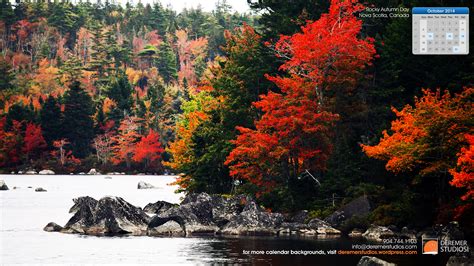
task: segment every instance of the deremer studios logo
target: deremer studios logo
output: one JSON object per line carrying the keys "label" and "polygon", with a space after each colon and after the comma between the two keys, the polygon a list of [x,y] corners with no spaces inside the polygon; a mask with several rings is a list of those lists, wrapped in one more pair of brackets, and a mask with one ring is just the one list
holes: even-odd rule
{"label": "deremer studios logo", "polygon": [[469,253],[469,245],[467,244],[467,240],[441,240],[440,242],[438,238],[426,237],[422,237],[422,254],[435,255],[439,253],[455,253],[462,252]]}
{"label": "deremer studios logo", "polygon": [[422,238],[422,254],[426,254],[437,255],[438,253],[438,238]]}

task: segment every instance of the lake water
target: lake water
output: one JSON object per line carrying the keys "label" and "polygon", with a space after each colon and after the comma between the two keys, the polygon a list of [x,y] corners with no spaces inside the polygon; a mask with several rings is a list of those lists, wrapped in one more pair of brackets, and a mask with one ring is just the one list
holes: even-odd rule
{"label": "lake water", "polygon": [[[41,229],[51,220],[63,226],[72,215],[67,212],[73,204],[73,198],[87,195],[98,199],[104,196],[119,196],[134,205],[143,207],[148,203],[163,200],[179,204],[182,195],[173,193],[176,188],[168,185],[175,179],[170,176],[139,176],[115,175],[109,180],[100,175],[94,176],[82,175],[78,176],[68,175],[43,176],[37,175],[0,175],[11,189],[7,191],[0,191],[0,264],[147,264],[171,264],[188,265],[222,263],[230,263],[264,265],[356,265],[361,256],[313,255],[245,255],[243,250],[331,250],[345,248],[349,249],[353,241],[342,238],[248,237],[207,237],[167,238],[139,236],[121,237],[97,237],[45,232]],[[381,257],[384,259],[406,265],[443,265],[446,259],[425,256]],[[157,187],[157,189],[137,190],[138,181],[145,181]],[[36,187],[43,187],[48,192],[34,192]]]}

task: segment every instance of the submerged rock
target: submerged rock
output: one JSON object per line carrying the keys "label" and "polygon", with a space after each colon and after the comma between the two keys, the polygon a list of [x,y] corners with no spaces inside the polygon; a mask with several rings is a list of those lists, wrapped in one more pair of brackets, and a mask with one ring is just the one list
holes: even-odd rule
{"label": "submerged rock", "polygon": [[55,175],[55,172],[51,170],[45,169],[46,170],[41,170],[39,173],[39,175]]}
{"label": "submerged rock", "polygon": [[362,234],[363,237],[370,240],[381,241],[384,239],[396,236],[394,232],[388,228],[383,226],[371,225],[367,230],[367,231]]}
{"label": "submerged rock", "polygon": [[47,190],[41,187],[39,187],[35,189],[35,192],[47,192]]}
{"label": "submerged rock", "polygon": [[75,214],[67,223],[62,231],[68,233],[75,233],[93,235],[117,235],[128,234],[141,235],[146,234],[147,226],[150,219],[142,209],[134,206],[123,199],[119,197],[104,197],[98,201],[90,197],[81,197],[74,200],[74,204],[69,211]]}
{"label": "submerged rock", "polygon": [[363,256],[359,261],[357,265],[358,266],[396,266],[396,264],[385,261],[375,257],[369,256]]}
{"label": "submerged rock", "polygon": [[111,179],[113,178],[109,176],[105,176],[104,179]]}
{"label": "submerged rock", "polygon": [[47,224],[43,229],[44,231],[51,232],[60,232],[63,228],[63,227],[53,222],[51,222]]}
{"label": "submerged rock", "polygon": [[153,189],[156,188],[152,185],[143,181],[140,181],[137,186],[138,189]]}
{"label": "submerged rock", "polygon": [[0,190],[9,190],[8,186],[7,185],[4,180],[0,180]]}

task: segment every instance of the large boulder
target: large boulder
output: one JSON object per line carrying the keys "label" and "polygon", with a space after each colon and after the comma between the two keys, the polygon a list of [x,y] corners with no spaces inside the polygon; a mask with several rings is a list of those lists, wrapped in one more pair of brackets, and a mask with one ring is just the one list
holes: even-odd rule
{"label": "large boulder", "polygon": [[355,216],[363,217],[369,214],[371,210],[370,202],[366,196],[362,196],[353,200],[340,208],[332,214],[325,218],[325,221],[329,223],[331,226],[338,227],[345,221]]}
{"label": "large boulder", "polygon": [[177,204],[173,204],[165,201],[158,201],[154,203],[150,203],[145,206],[143,210],[148,213],[158,214],[168,210],[169,209],[177,206]]}
{"label": "large boulder", "polygon": [[390,238],[395,236],[394,232],[388,228],[383,226],[371,225],[361,236],[369,240],[380,241],[382,241],[382,239]]}
{"label": "large boulder", "polygon": [[278,213],[270,213],[263,210],[253,201],[250,201],[245,207],[241,213],[231,218],[228,223],[224,226],[220,232],[223,234],[236,235],[276,235],[278,232],[280,226],[283,222],[284,219],[282,214]]}
{"label": "large boulder", "polygon": [[149,228],[159,227],[169,221],[174,221],[184,228],[186,235],[215,234],[220,228],[214,223],[212,213],[213,206],[212,203],[212,197],[205,193],[201,193],[199,194],[194,194],[187,197],[183,200],[182,204],[176,207],[169,208],[169,209],[154,216],[149,224]]}
{"label": "large boulder", "polygon": [[147,231],[147,235],[152,236],[178,236],[180,237],[185,236],[185,231],[181,226],[180,224],[174,221],[170,220],[159,226],[155,227],[149,227]]}
{"label": "large boulder", "polygon": [[39,175],[55,175],[55,172],[51,170],[47,169],[43,170],[42,169],[39,173]]}
{"label": "large boulder", "polygon": [[102,198],[98,201],[90,197],[82,197],[73,200],[75,204],[71,207],[70,212],[74,213],[73,217],[69,220],[62,231],[66,233],[75,233],[91,235],[121,235],[125,234],[142,235],[146,234],[148,223],[150,219],[148,215],[140,208],[132,205],[120,197],[109,197]]}
{"label": "large boulder", "polygon": [[44,231],[51,232],[60,232],[63,228],[63,227],[53,222],[51,222],[47,224],[43,229]]}
{"label": "large boulder", "polygon": [[150,184],[143,181],[140,181],[137,186],[137,189],[151,189],[155,188],[154,186]]}
{"label": "large boulder", "polygon": [[8,186],[7,185],[4,180],[0,180],[0,190],[9,190]]}
{"label": "large boulder", "polygon": [[396,264],[385,261],[375,257],[369,256],[363,256],[359,261],[357,265],[358,266],[396,266]]}

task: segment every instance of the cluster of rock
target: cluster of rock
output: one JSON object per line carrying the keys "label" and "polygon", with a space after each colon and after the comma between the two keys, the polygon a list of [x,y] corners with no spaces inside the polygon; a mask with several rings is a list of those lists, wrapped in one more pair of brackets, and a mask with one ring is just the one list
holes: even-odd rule
{"label": "cluster of rock", "polygon": [[282,214],[268,212],[258,206],[252,198],[241,195],[227,198],[222,196],[211,196],[205,193],[188,195],[180,205],[160,201],[148,204],[144,209],[134,206],[119,197],[105,197],[99,200],[88,197],[82,197],[74,199],[74,203],[69,212],[74,214],[64,227],[51,223],[44,228],[45,231],[57,231],[65,233],[74,233],[92,235],[120,235],[124,234],[158,236],[186,236],[206,234],[241,235],[275,235],[288,233],[315,234],[340,234],[339,230],[333,228],[327,223],[318,219],[314,219],[306,223],[294,220],[286,220]]}

